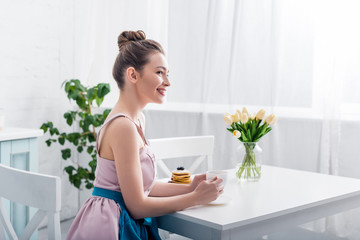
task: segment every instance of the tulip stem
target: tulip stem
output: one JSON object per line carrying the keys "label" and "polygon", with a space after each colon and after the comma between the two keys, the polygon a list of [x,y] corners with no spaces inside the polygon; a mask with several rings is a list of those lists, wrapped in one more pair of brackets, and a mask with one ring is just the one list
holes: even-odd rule
{"label": "tulip stem", "polygon": [[256,180],[255,181],[259,179],[261,175],[261,167],[256,163],[255,154],[254,150],[256,146],[256,143],[252,142],[244,142],[245,152],[245,154],[242,162],[238,170],[236,176],[237,174],[238,179],[252,180]]}

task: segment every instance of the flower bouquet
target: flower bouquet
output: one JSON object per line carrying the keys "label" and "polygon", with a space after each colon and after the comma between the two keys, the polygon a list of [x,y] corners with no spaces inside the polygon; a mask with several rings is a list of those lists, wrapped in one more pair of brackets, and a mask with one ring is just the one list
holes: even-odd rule
{"label": "flower bouquet", "polygon": [[265,110],[263,109],[259,110],[258,112],[253,114],[249,114],[245,106],[241,111],[237,110],[235,114],[226,113],[224,116],[225,123],[229,126],[227,129],[230,132],[239,140],[244,144],[245,151],[242,163],[239,166],[236,172],[237,178],[252,181],[257,181],[261,176],[261,166],[256,160],[257,152],[260,152],[257,142],[265,135],[273,129],[269,126],[275,124],[278,118],[274,114],[270,114],[265,119]]}

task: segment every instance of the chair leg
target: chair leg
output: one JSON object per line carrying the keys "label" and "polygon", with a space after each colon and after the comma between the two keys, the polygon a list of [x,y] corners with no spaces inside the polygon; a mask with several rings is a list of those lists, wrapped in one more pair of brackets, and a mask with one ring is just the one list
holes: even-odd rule
{"label": "chair leg", "polygon": [[0,239],[5,239],[5,230],[10,239],[18,239],[18,238],[10,221],[9,217],[8,217],[5,209],[3,203],[1,196],[0,199]]}
{"label": "chair leg", "polygon": [[49,213],[48,216],[48,230],[47,228],[48,234],[48,239],[61,240],[61,235],[60,218],[60,212],[56,212],[54,213]]}

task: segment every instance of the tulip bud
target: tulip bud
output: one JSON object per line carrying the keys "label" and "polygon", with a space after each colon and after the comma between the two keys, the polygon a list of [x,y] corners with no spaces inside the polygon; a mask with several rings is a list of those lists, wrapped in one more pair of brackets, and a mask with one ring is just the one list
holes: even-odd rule
{"label": "tulip bud", "polygon": [[269,124],[271,123],[275,116],[274,114],[271,114],[265,118],[265,122]]}
{"label": "tulip bud", "polygon": [[231,114],[226,112],[224,115],[224,117],[228,116],[231,117]]}
{"label": "tulip bud", "polygon": [[233,122],[232,118],[230,114],[226,113],[224,116],[224,120],[227,125],[231,125]]}
{"label": "tulip bud", "polygon": [[256,113],[254,113],[249,116],[249,117],[251,120],[255,119],[256,115]]}
{"label": "tulip bud", "polygon": [[256,115],[256,119],[262,120],[264,118],[265,114],[265,111],[266,110],[262,109],[261,110],[260,109]]}
{"label": "tulip bud", "polygon": [[242,114],[245,114],[245,112],[248,116],[249,114],[247,110],[246,107],[243,107],[242,112]]}
{"label": "tulip bud", "polygon": [[236,130],[235,131],[234,129],[233,134],[236,138],[240,138],[241,136],[241,135],[240,131]]}
{"label": "tulip bud", "polygon": [[273,125],[277,122],[278,118],[279,117],[274,117],[270,123],[268,124]]}
{"label": "tulip bud", "polygon": [[236,112],[233,116],[232,114],[231,116],[233,120],[233,122],[239,122],[240,120],[240,118]]}
{"label": "tulip bud", "polygon": [[241,119],[241,113],[238,109],[235,114],[236,116],[237,121],[238,123]]}
{"label": "tulip bud", "polygon": [[246,113],[244,113],[244,110],[241,116],[241,123],[245,124],[245,122],[246,124],[249,119],[248,114]]}

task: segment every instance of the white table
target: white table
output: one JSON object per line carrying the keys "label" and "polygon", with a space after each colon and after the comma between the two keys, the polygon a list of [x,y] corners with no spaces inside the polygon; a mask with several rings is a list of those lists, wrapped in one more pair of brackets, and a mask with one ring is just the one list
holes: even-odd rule
{"label": "white table", "polygon": [[222,205],[206,205],[193,207],[157,218],[159,228],[194,239],[254,239],[270,233],[279,231],[330,215],[360,206],[360,179],[355,179],[308,172],[275,167],[262,166],[262,177],[259,182],[238,183],[234,174],[234,170],[229,170],[229,180],[224,193],[231,196],[232,200],[228,204]]}

